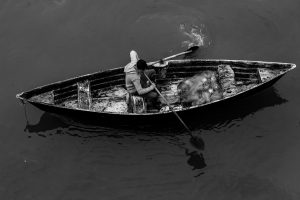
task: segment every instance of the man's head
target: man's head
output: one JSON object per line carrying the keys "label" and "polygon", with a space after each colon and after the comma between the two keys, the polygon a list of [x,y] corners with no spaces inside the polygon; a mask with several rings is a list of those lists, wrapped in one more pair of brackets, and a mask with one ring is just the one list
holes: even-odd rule
{"label": "man's head", "polygon": [[139,71],[143,71],[147,68],[147,64],[145,60],[140,59],[140,60],[137,61],[137,70]]}

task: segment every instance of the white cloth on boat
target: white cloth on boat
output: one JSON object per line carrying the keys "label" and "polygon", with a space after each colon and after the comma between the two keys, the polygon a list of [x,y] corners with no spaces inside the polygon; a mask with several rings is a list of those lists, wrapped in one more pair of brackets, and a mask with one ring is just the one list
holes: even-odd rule
{"label": "white cloth on boat", "polygon": [[127,64],[124,68],[124,72],[127,73],[135,73],[136,71],[135,67],[137,62],[139,59],[137,52],[133,50],[131,50],[130,55],[131,62]]}

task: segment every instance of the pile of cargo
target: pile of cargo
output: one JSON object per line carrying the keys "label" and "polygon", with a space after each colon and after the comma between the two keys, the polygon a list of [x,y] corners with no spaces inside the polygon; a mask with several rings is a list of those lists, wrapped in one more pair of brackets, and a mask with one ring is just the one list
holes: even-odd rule
{"label": "pile of cargo", "polygon": [[181,82],[178,86],[178,93],[180,98],[180,102],[185,106],[190,106],[199,105],[211,102],[212,101],[218,100],[222,98],[222,93],[220,89],[221,89],[217,81],[217,75],[215,72],[211,71],[205,71],[200,74],[187,79]]}
{"label": "pile of cargo", "polygon": [[225,98],[236,94],[238,91],[238,90],[235,83],[235,75],[233,69],[228,65],[219,65],[218,68],[218,72],[219,82],[223,91],[222,94]]}
{"label": "pile of cargo", "polygon": [[106,90],[102,90],[98,92],[97,97],[98,98],[93,98],[93,100],[91,110],[98,112],[107,112],[122,113],[127,112],[126,96],[127,92],[123,87],[112,87],[114,88],[109,88]]}
{"label": "pile of cargo", "polygon": [[107,112],[122,113],[127,112],[127,106],[125,97],[127,93],[125,89],[122,87],[116,87],[105,90],[100,91],[95,98],[91,98],[87,85],[83,85],[82,84],[78,85],[78,98],[76,99],[71,99],[64,102],[60,105],[68,108],[79,109],[89,110],[97,112]]}

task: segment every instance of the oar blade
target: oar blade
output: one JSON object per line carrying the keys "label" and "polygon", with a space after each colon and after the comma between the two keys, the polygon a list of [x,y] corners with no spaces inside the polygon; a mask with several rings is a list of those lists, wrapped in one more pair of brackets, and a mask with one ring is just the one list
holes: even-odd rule
{"label": "oar blade", "polygon": [[188,51],[192,51],[193,52],[199,49],[199,46],[193,46],[188,49],[186,50]]}

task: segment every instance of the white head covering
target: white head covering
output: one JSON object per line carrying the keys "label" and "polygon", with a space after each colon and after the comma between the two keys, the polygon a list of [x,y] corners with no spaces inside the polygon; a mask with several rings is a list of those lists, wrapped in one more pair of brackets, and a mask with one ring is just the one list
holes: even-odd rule
{"label": "white head covering", "polygon": [[124,72],[127,73],[131,73],[136,71],[135,66],[137,62],[139,59],[137,52],[133,50],[131,50],[130,55],[131,62],[127,64],[124,68]]}

